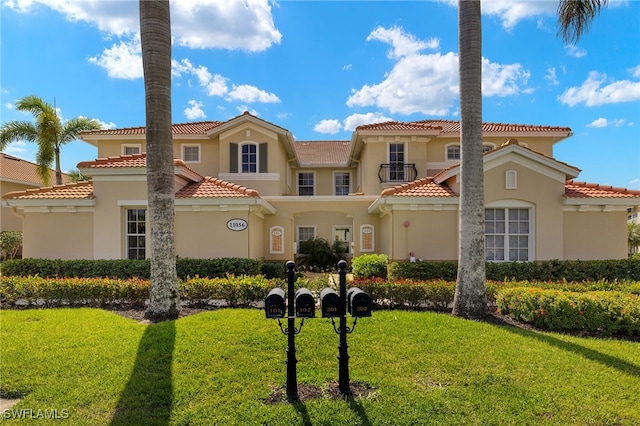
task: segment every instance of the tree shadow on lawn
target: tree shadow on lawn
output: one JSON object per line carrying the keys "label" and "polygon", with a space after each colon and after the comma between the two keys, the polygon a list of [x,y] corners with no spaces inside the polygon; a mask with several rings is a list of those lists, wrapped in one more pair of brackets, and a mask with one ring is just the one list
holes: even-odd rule
{"label": "tree shadow on lawn", "polygon": [[529,326],[525,327],[520,327],[510,322],[504,321],[496,316],[490,316],[487,321],[492,324],[498,325],[513,333],[530,338],[534,338],[549,345],[554,346],[563,350],[572,352],[588,359],[606,366],[614,368],[622,372],[633,376],[640,377],[640,366],[634,364],[614,356],[608,355],[575,343],[567,342],[544,333]]}
{"label": "tree shadow on lawn", "polygon": [[148,325],[139,343],[134,367],[131,375],[125,387],[121,393],[110,424],[114,426],[123,425],[169,425],[173,402],[172,375],[172,361],[175,342],[175,321],[165,321],[158,323],[153,323]]}

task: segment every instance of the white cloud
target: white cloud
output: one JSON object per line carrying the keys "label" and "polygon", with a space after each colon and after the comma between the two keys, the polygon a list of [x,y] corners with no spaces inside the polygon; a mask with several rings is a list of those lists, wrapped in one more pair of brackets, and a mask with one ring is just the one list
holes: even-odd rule
{"label": "white cloud", "polygon": [[341,131],[342,127],[339,120],[331,119],[324,119],[317,123],[314,127],[314,131],[319,133],[328,134],[335,134]]}
{"label": "white cloud", "polygon": [[[437,47],[436,44],[422,43],[398,28],[393,28],[387,31],[377,27],[374,37],[370,35],[368,39],[383,40],[393,45],[391,57],[399,59],[392,66],[391,71],[387,72],[383,81],[372,85],[366,84],[357,90],[353,89],[346,105],[353,107],[360,106],[364,107],[373,106],[385,109],[393,113],[410,114],[418,112],[428,115],[447,115],[457,101],[459,92],[458,79],[458,57],[454,52],[445,53],[420,54],[417,50],[424,46]],[[523,92],[522,86],[526,85],[530,73],[519,64],[498,64],[483,58],[483,96],[506,96],[518,94]]]}
{"label": "white cloud", "polygon": [[354,131],[358,126],[375,123],[380,123],[384,122],[393,121],[393,119],[386,117],[381,113],[377,112],[375,113],[357,114],[353,114],[347,117],[344,121],[344,129],[348,131]]}
{"label": "white cloud", "polygon": [[608,126],[608,120],[605,118],[599,118],[588,124],[587,123],[587,127],[599,128],[603,128]]}
{"label": "white cloud", "polygon": [[127,79],[131,80],[143,77],[143,68],[142,63],[141,48],[139,40],[135,40],[130,42],[121,41],[119,44],[115,44],[110,48],[104,50],[100,56],[96,57],[90,57],[88,61],[100,66],[106,70],[109,77],[114,78]]}
{"label": "white cloud", "polygon": [[387,29],[382,27],[378,27],[372,31],[366,40],[368,41],[375,40],[389,44],[392,48],[387,55],[390,59],[399,59],[403,57],[413,55],[427,48],[434,49],[439,49],[439,39],[431,39],[425,42],[417,39],[411,34],[405,33],[403,28],[399,27],[394,27]]}
{"label": "white cloud", "polygon": [[250,85],[233,85],[232,89],[227,96],[227,100],[238,101],[250,103],[260,102],[261,103],[279,103],[280,99],[274,94],[262,90]]}
{"label": "white cloud", "polygon": [[640,65],[637,66],[629,69],[627,70],[630,72],[633,77],[640,78]]}
{"label": "white cloud", "polygon": [[522,20],[530,18],[539,15],[550,15],[555,17],[557,10],[557,2],[547,1],[524,1],[502,0],[484,0],[482,3],[482,13],[491,16],[496,16],[502,21],[502,25],[506,30],[510,31]]}
{"label": "white cloud", "polygon": [[555,67],[552,67],[547,69],[547,74],[543,77],[553,85],[557,85],[560,83],[559,82],[556,76],[556,71]]}
{"label": "white cloud", "polygon": [[587,56],[587,52],[585,48],[580,48],[574,45],[567,45],[566,44],[565,49],[566,50],[568,55],[574,57],[579,58]]}
{"label": "white cloud", "polygon": [[[193,48],[208,48],[241,49],[249,51],[262,51],[280,42],[282,35],[275,27],[271,10],[271,0],[191,0],[171,2],[171,13],[172,35],[177,45]],[[21,13],[35,13],[38,6],[44,6],[56,11],[65,16],[67,20],[74,22],[82,21],[94,26],[106,33],[120,37],[139,34],[139,10],[137,1],[114,1],[94,0],[72,1],[48,0],[4,0],[3,4]]]}
{"label": "white cloud", "polygon": [[20,140],[12,142],[11,143],[7,145],[3,151],[4,152],[10,154],[17,154],[19,155],[28,152],[26,142],[23,140]]}
{"label": "white cloud", "polygon": [[202,109],[204,103],[199,101],[193,100],[189,100],[188,103],[191,106],[184,109],[185,117],[190,120],[202,119],[206,118],[206,115]]}
{"label": "white cloud", "polygon": [[640,179],[634,179],[628,182],[628,188],[631,189],[640,189]]}
{"label": "white cloud", "polygon": [[587,106],[598,106],[602,105],[636,101],[640,100],[640,82],[634,82],[627,80],[613,81],[606,85],[608,75],[592,71],[585,82],[580,87],[571,87],[564,92],[558,99],[563,103],[572,106],[583,103]]}
{"label": "white cloud", "polygon": [[241,114],[245,112],[248,112],[253,115],[255,116],[259,116],[259,114],[255,109],[253,110],[249,110],[248,106],[244,105],[240,105],[235,109]]}
{"label": "white cloud", "polygon": [[4,104],[4,107],[7,109],[11,110],[15,108],[14,104],[10,102],[8,102]]}

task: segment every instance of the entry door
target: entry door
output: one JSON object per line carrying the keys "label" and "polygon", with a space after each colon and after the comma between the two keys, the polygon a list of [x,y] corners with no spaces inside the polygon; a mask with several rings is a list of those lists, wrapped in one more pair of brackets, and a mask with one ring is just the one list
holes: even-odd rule
{"label": "entry door", "polygon": [[334,241],[338,241],[343,242],[346,250],[345,253],[350,253],[351,239],[351,231],[350,227],[334,227],[333,232],[333,237]]}

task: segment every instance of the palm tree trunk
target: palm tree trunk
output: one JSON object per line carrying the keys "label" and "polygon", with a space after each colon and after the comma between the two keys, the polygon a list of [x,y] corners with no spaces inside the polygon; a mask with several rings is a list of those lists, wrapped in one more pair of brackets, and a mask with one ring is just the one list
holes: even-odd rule
{"label": "palm tree trunk", "polygon": [[484,182],[482,140],[482,83],[481,9],[480,0],[459,0],[459,65],[460,87],[461,129],[461,174],[459,228],[459,258],[456,288],[454,299],[453,314],[467,318],[480,318],[487,315],[485,276],[484,221]]}
{"label": "palm tree trunk", "polygon": [[62,185],[62,176],[60,160],[60,148],[56,146],[55,151],[55,169],[56,185]]}
{"label": "palm tree trunk", "polygon": [[158,321],[177,318],[180,310],[180,302],[177,283],[174,241],[174,183],[171,104],[171,44],[170,9],[168,0],[140,0],[140,25],[145,88],[148,204],[149,212],[151,274],[150,303],[145,315],[149,320]]}

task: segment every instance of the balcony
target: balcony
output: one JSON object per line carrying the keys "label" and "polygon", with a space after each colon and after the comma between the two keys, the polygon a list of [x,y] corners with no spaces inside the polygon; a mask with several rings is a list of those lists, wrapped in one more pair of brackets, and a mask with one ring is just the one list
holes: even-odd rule
{"label": "balcony", "polygon": [[378,176],[381,183],[399,182],[400,183],[414,181],[417,177],[417,170],[415,164],[403,164],[394,163],[390,164],[381,164],[379,169]]}

